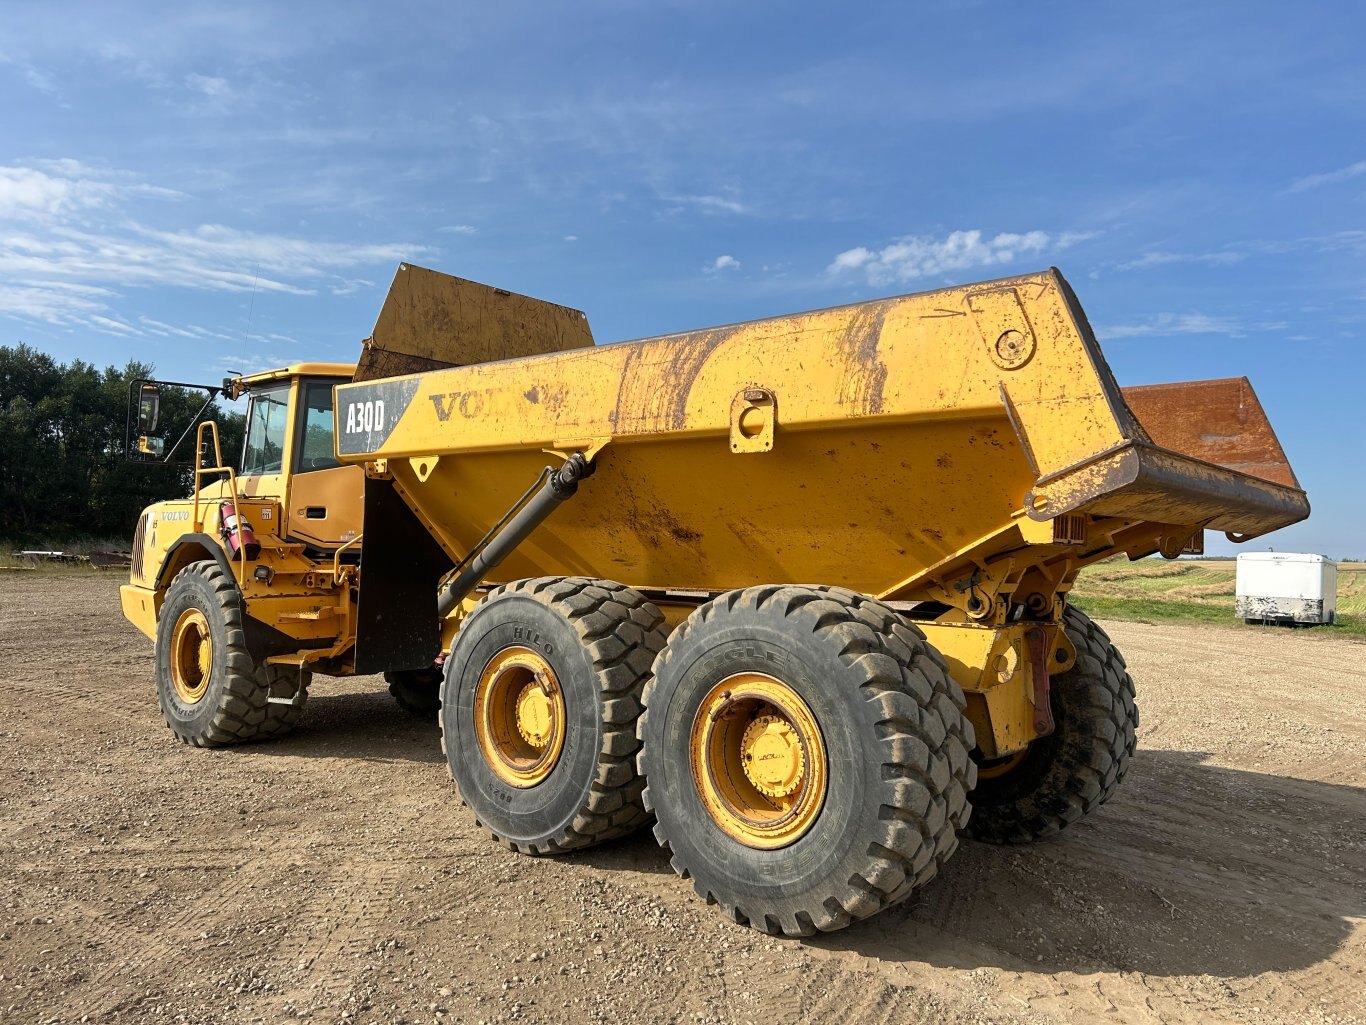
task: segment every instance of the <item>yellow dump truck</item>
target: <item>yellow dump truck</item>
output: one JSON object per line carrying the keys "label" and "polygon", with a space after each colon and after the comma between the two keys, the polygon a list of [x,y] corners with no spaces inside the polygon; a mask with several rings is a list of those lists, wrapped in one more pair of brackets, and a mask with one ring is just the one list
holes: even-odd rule
{"label": "yellow dump truck", "polygon": [[[447,760],[462,800],[499,841],[527,854],[558,854],[620,835],[651,821],[676,870],[736,922],[787,936],[837,929],[899,901],[934,875],[964,834],[996,843],[1052,835],[1107,800],[1124,776],[1135,746],[1134,685],[1109,637],[1067,600],[1078,570],[1108,556],[1199,553],[1206,529],[1243,541],[1305,518],[1310,508],[1246,379],[1119,389],[1072,291],[1056,271],[625,343],[596,347],[582,313],[405,264],[355,365],[306,364],[225,381],[226,392],[249,397],[243,460],[229,466],[212,422],[199,424],[195,493],[148,508],[138,522],[123,611],[156,645],[157,686],[166,722],[183,742],[205,746],[279,735],[296,724],[315,677],[382,673],[405,708],[439,718]],[[158,383],[138,388],[134,451],[157,454]]]}

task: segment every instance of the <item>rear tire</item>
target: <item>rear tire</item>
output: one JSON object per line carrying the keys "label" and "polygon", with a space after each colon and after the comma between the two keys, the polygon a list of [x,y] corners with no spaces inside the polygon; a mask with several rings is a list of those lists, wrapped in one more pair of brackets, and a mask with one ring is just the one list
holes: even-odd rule
{"label": "rear tire", "polygon": [[617,583],[597,579],[548,577],[516,581],[493,590],[462,623],[446,665],[440,712],[443,748],[462,800],[498,841],[524,854],[551,854],[588,846],[632,831],[649,820],[640,796],[645,782],[637,773],[635,724],[641,710],[640,694],[666,637],[661,611],[636,591]]}
{"label": "rear tire", "polygon": [[239,592],[234,581],[213,561],[192,563],[175,575],[159,614],[155,657],[158,695],[164,718],[174,735],[184,743],[200,747],[222,746],[254,739],[268,719],[267,686],[258,673],[246,646]]}
{"label": "rear tire", "polygon": [[425,669],[389,671],[384,674],[389,691],[399,706],[406,712],[416,718],[425,721],[436,722],[441,705],[442,669],[433,666]]}
{"label": "rear tire", "polygon": [[[647,777],[646,804],[658,817],[654,835],[672,854],[672,865],[710,903],[719,904],[728,918],[766,933],[800,936],[842,928],[902,900],[934,875],[956,849],[975,779],[973,727],[963,714],[965,699],[938,654],[918,629],[882,603],[841,588],[766,586],[728,592],[698,609],[677,629],[657,661],[639,726],[641,773]],[[738,757],[711,739],[722,730],[743,736]],[[813,815],[807,801],[813,792],[819,801]],[[771,813],[754,794],[770,797]],[[749,695],[774,694],[772,702]]]}
{"label": "rear tire", "polygon": [[1134,686],[1122,656],[1105,632],[1079,610],[1071,606],[1064,611],[1063,628],[1077,651],[1076,663],[1066,672],[1050,678],[1051,704],[1056,732],[1033,742],[1018,765],[995,777],[981,776],[973,796],[974,814],[967,831],[973,838],[998,844],[1030,842],[1056,834],[1106,802],[1123,780],[1135,749],[1139,719]]}

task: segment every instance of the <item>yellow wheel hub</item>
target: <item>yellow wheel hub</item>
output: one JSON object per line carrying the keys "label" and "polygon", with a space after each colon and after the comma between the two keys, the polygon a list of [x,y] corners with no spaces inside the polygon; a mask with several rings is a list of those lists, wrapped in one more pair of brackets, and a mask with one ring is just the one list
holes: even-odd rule
{"label": "yellow wheel hub", "polygon": [[544,781],[555,768],[563,748],[566,721],[564,698],[553,670],[539,653],[525,646],[512,646],[497,653],[486,666],[476,687],[473,712],[476,741],[486,762],[500,780],[517,788],[530,788]]}
{"label": "yellow wheel hub", "polygon": [[742,738],[743,766],[747,778],[761,793],[772,798],[786,798],[796,791],[802,782],[804,762],[800,741],[792,726],[778,715],[762,715],[751,721]]}
{"label": "yellow wheel hub", "polygon": [[824,805],[827,779],[827,756],[821,732],[808,706],[792,688],[774,677],[759,673],[741,673],[723,680],[708,693],[695,716],[690,738],[690,762],[694,783],[709,814],[723,831],[746,846],[761,849],[779,848],[795,842],[811,828]]}
{"label": "yellow wheel hub", "polygon": [[207,619],[201,611],[191,607],[180,614],[173,629],[169,662],[172,683],[180,700],[187,704],[195,704],[203,698],[212,676],[213,656],[211,632]]}
{"label": "yellow wheel hub", "polygon": [[534,747],[544,748],[552,737],[554,728],[554,707],[551,699],[537,682],[532,682],[523,687],[517,699],[516,710],[518,730],[522,738]]}

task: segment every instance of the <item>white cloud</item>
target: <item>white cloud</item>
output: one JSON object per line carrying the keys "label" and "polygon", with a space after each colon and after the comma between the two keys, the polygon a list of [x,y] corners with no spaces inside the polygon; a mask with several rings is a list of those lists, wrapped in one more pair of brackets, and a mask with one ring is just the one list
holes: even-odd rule
{"label": "white cloud", "polygon": [[[163,320],[155,320],[151,317],[138,317],[138,323],[146,335],[155,335],[165,338],[187,338],[200,340],[219,339],[229,342],[238,342],[239,338],[220,331],[211,331],[207,328],[202,328],[197,324],[168,324]],[[288,339],[278,335],[267,335],[264,337],[291,342],[295,339]]]}
{"label": "white cloud", "polygon": [[736,199],[715,195],[678,195],[665,197],[670,201],[677,204],[694,206],[708,213],[724,212],[738,214],[743,214],[749,212],[747,207]]}
{"label": "white cloud", "polygon": [[26,319],[50,323],[61,323],[70,321],[106,308],[104,297],[114,294],[104,289],[85,289],[58,282],[17,282],[0,285],[0,311]]}
{"label": "white cloud", "polygon": [[24,60],[17,59],[4,52],[0,52],[0,65],[7,65],[13,67],[29,86],[49,96],[57,96],[58,92],[52,76]]}
{"label": "white cloud", "polygon": [[738,270],[742,264],[734,257],[727,254],[719,256],[710,264],[704,267],[704,272],[711,274],[721,273],[727,270]]}
{"label": "white cloud", "polygon": [[1293,193],[1340,183],[1366,174],[1366,159],[1336,170],[1308,175],[1298,179],[1290,185],[1288,191]]}
{"label": "white cloud", "polygon": [[566,242],[575,242],[579,240],[579,236],[570,234],[572,235],[565,235],[562,239]]}
{"label": "white cloud", "polygon": [[839,253],[827,269],[833,273],[851,269],[857,269],[866,265],[875,258],[874,252],[862,246]]}
{"label": "white cloud", "polygon": [[364,288],[373,287],[374,282],[366,279],[348,279],[335,284],[330,287],[331,294],[341,296],[354,294]]}
{"label": "white cloud", "polygon": [[224,356],[211,365],[212,369],[220,373],[231,375],[249,374],[286,366],[293,362],[297,362],[297,358],[292,360],[289,356],[271,352],[250,351],[236,356]]}
{"label": "white cloud", "polygon": [[1217,335],[1241,337],[1246,333],[1246,328],[1231,318],[1210,316],[1202,313],[1162,313],[1147,321],[1123,325],[1113,325],[1098,329],[1096,333],[1101,339],[1153,336],[1191,335]]}
{"label": "white cloud", "polygon": [[75,160],[36,161],[32,167],[0,166],[0,221],[49,222],[55,219],[68,219],[80,213],[113,206],[118,200],[133,197],[176,199],[183,198],[183,193],[132,180],[118,172],[102,172],[76,161]]}
{"label": "white cloud", "polygon": [[229,334],[204,328],[197,325],[188,325],[178,326],[143,316],[138,318],[140,323],[148,333],[162,336],[175,336],[193,339],[216,339],[232,341],[237,339]]}
{"label": "white cloud", "polygon": [[463,235],[472,235],[476,233],[478,229],[474,226],[466,224],[459,224],[437,228],[440,232]]}
{"label": "white cloud", "polygon": [[228,337],[201,328],[183,329],[137,316],[118,317],[114,307],[127,304],[123,289],[165,287],[234,293],[261,291],[305,296],[324,289],[343,296],[373,283],[349,272],[379,265],[389,266],[430,252],[424,247],[394,243],[356,244],[249,231],[219,224],[166,228],[137,219],[137,200],[181,198],[181,194],[137,179],[126,172],[102,171],[71,160],[56,160],[25,167],[0,167],[0,309],[0,313],[54,324],[79,325],[119,334],[167,332],[181,337]]}
{"label": "white cloud", "polygon": [[1119,270],[1134,270],[1180,263],[1189,263],[1216,266],[1226,266],[1234,264],[1246,258],[1247,254],[1233,249],[1224,249],[1203,253],[1177,253],[1158,251],[1150,251],[1134,260],[1119,265]]}
{"label": "white cloud", "polygon": [[134,326],[117,319],[98,314],[93,314],[88,318],[90,323],[104,329],[108,333],[116,334],[124,336],[137,336],[144,333]]}
{"label": "white cloud", "polygon": [[1116,265],[1115,269],[1122,271],[1143,269],[1174,264],[1198,264],[1210,266],[1229,266],[1250,259],[1272,256],[1277,257],[1304,250],[1319,252],[1359,251],[1366,247],[1366,231],[1358,229],[1346,229],[1329,235],[1284,239],[1253,239],[1230,242],[1215,250],[1203,252],[1172,252],[1156,250],[1147,252],[1132,260]]}
{"label": "white cloud", "polygon": [[1366,248],[1366,231],[1358,229],[1348,229],[1326,236],[1313,237],[1302,241],[1306,244],[1320,251],[1329,252],[1348,250],[1355,251]]}
{"label": "white cloud", "polygon": [[144,316],[139,316],[139,321],[146,333],[163,337],[174,336],[192,338],[197,337],[186,329]]}
{"label": "white cloud", "polygon": [[1003,232],[986,239],[980,230],[959,230],[939,239],[928,236],[905,236],[880,249],[859,246],[838,253],[827,267],[827,274],[838,275],[852,271],[861,271],[871,285],[883,285],[914,280],[943,273],[1008,264],[1028,255],[1060,250],[1091,237],[1091,233],[1065,233],[1058,235],[1036,230],[1020,234]]}
{"label": "white cloud", "polygon": [[192,90],[198,92],[211,99],[230,99],[233,95],[234,91],[230,83],[224,78],[191,73],[185,77],[185,85]]}
{"label": "white cloud", "polygon": [[36,168],[5,166],[0,168],[0,220],[19,220],[42,219],[70,213],[83,208],[98,207],[108,202],[114,193],[114,188],[110,183],[81,178],[50,175]]}

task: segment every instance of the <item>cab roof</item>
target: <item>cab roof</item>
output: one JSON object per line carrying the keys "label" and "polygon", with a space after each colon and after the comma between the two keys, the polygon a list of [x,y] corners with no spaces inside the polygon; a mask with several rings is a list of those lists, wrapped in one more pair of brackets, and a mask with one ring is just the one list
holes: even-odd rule
{"label": "cab roof", "polygon": [[248,387],[266,382],[300,376],[337,377],[349,380],[353,377],[356,367],[354,363],[334,363],[309,362],[293,364],[282,368],[242,375],[236,379],[239,383]]}

